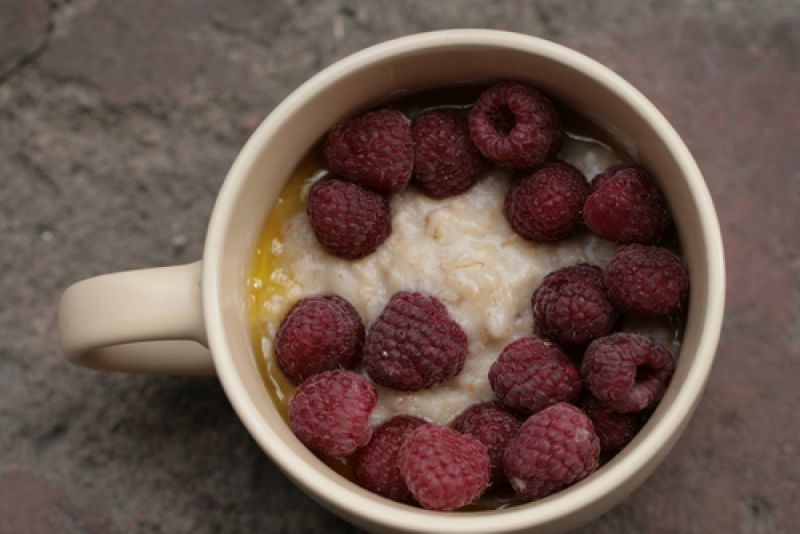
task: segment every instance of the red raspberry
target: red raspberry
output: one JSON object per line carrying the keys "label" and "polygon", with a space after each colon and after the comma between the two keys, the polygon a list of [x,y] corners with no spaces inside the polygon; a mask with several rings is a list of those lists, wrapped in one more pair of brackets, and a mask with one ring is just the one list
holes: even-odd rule
{"label": "red raspberry", "polygon": [[426,423],[420,418],[404,415],[399,415],[388,420],[374,430],[372,438],[368,445],[358,450],[354,457],[354,473],[357,483],[363,487],[387,498],[402,502],[412,502],[412,496],[400,472],[397,460],[400,448],[410,433]]}
{"label": "red raspberry", "polygon": [[364,348],[364,362],[369,375],[376,383],[402,390],[417,390],[435,385],[458,374],[462,369],[468,350],[467,334],[449,315],[444,305],[432,296],[415,292],[397,292],[391,299],[381,314],[369,328]]}
{"label": "red raspberry", "polygon": [[297,382],[317,373],[342,367],[351,367],[357,363],[360,357],[365,335],[364,325],[357,311],[348,301],[336,295],[323,295],[300,300],[283,319],[275,338],[275,353],[279,365],[286,375]]}
{"label": "red raspberry", "polygon": [[399,469],[408,487],[415,498],[424,508],[436,510],[452,510],[469,504],[478,498],[489,485],[490,479],[491,462],[486,447],[475,438],[461,434],[447,427],[430,424],[414,430],[408,437],[400,449],[398,460]]}
{"label": "red raspberry", "polygon": [[481,94],[469,114],[469,131],[474,144],[483,155],[504,167],[519,169],[529,169],[541,165],[549,155],[557,153],[561,143],[563,131],[559,115],[549,99],[535,89],[516,82],[503,82],[490,87]]}
{"label": "red raspberry", "polygon": [[414,142],[414,178],[421,190],[433,198],[443,198],[460,194],[464,192],[474,185],[487,168],[487,164],[470,139],[467,120],[456,111],[430,111],[417,116],[412,125],[412,134]]}
{"label": "red raspberry", "polygon": [[314,184],[308,196],[307,213],[310,224],[319,243],[326,251],[335,256],[347,259],[357,259],[369,255],[387,238],[391,231],[390,207],[388,199],[378,193],[363,188],[355,184],[337,179],[330,179]]}
{"label": "red raspberry", "polygon": [[629,333],[617,333],[593,341],[586,350],[582,364],[581,372],[585,382],[594,397],[603,404],[614,411],[625,413],[640,411],[655,406],[662,397],[675,368],[675,359],[660,343],[641,335]]}
{"label": "red raspberry", "polygon": [[535,322],[542,334],[567,347],[577,347],[585,345],[594,339],[609,334],[613,328],[617,315],[607,296],[602,280],[602,269],[586,263],[563,268],[548,274],[534,292],[532,298],[532,305]]}
{"label": "red raspberry", "polygon": [[604,452],[613,452],[621,449],[630,442],[636,433],[639,419],[638,414],[624,413],[618,413],[602,405],[593,396],[585,395],[579,406],[591,420],[600,441],[601,447]]}
{"label": "red raspberry", "polygon": [[314,375],[304,381],[297,389],[290,403],[289,416],[292,430],[299,440],[311,449],[324,454],[339,456],[348,455],[369,442],[372,432],[369,422],[369,416],[377,401],[377,394],[374,386],[359,374],[343,370],[333,370]]}
{"label": "red raspberry", "polygon": [[489,371],[490,384],[498,400],[509,409],[526,414],[534,413],[558,402],[571,402],[577,399],[581,386],[580,378],[575,366],[558,346],[547,340],[537,337],[525,337],[512,342],[505,347],[499,357],[492,365]]}
{"label": "red raspberry", "polygon": [[580,171],[571,165],[560,161],[547,164],[516,183],[509,189],[505,201],[505,215],[513,229],[523,238],[538,242],[552,242],[568,237],[582,224],[581,215],[584,203],[590,191],[588,184]]}
{"label": "red raspberry", "polygon": [[453,428],[460,433],[471,436],[477,439],[487,447],[491,460],[493,478],[497,481],[504,478],[502,467],[503,454],[508,443],[518,432],[521,425],[520,421],[507,411],[497,402],[486,403],[473,405],[459,415],[453,424]]}
{"label": "red raspberry", "polygon": [[604,279],[610,299],[624,311],[635,314],[655,316],[669,314],[678,310],[687,295],[689,287],[689,274],[681,258],[665,248],[633,244],[617,248],[612,260],[608,265],[604,273]]}
{"label": "red raspberry", "polygon": [[533,415],[523,424],[519,433],[510,443],[504,455],[504,468],[511,485],[522,498],[529,501],[547,496],[586,477],[598,466],[600,443],[590,420],[581,410],[567,403],[560,403],[549,407]]}
{"label": "red raspberry", "polygon": [[331,170],[349,180],[363,186],[385,193],[396,193],[405,189],[412,175],[414,152],[409,119],[399,111],[384,109],[368,113],[335,126],[328,134],[323,148],[326,159]]}
{"label": "red raspberry", "polygon": [[592,185],[592,192],[586,200],[584,207],[584,221],[591,231],[600,237],[620,243],[648,243],[658,240],[671,223],[671,217],[661,192],[646,172],[639,167],[627,165],[613,166],[594,179]]}

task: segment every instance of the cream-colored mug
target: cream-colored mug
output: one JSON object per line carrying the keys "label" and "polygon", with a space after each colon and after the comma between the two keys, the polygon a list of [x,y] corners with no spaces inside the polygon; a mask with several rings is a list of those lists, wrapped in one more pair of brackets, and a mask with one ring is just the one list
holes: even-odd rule
{"label": "cream-colored mug", "polygon": [[[323,70],[291,94],[262,123],[239,154],[225,180],[212,213],[201,263],[99,276],[73,285],[63,295],[59,316],[60,341],[68,361],[97,369],[192,374],[216,373],[239,416],[258,443],[299,487],[328,509],[368,531],[455,533],[557,532],[579,526],[602,514],[634,489],[655,469],[681,434],[703,390],[716,351],[723,316],[725,275],[719,223],[702,175],[684,143],[657,109],[633,87],[603,65],[562,46],[530,36],[487,30],[448,30],[404,37],[360,51]],[[685,336],[677,368],[665,397],[645,427],[618,456],[582,482],[539,501],[502,510],[478,512],[432,512],[389,501],[358,487],[326,466],[295,438],[271,401],[257,369],[248,329],[246,281],[259,232],[280,190],[302,156],[334,123],[399,91],[413,91],[460,82],[516,79],[538,86],[594,120],[654,172],[671,206],[690,271],[692,284]]]}

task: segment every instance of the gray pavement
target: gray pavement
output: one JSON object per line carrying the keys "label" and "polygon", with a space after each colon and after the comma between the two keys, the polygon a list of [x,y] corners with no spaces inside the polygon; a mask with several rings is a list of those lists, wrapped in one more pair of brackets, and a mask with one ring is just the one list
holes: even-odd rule
{"label": "gray pavement", "polygon": [[1,0],[0,5],[0,343],[0,533],[357,532],[313,503],[283,477],[242,428],[216,380],[98,374],[64,364],[56,343],[55,314],[59,293],[72,281],[116,270],[191,261],[200,257],[206,222],[223,176],[247,136],[270,110],[297,85],[339,57],[387,38],[437,28],[490,26],[542,36],[575,48],[611,66],[649,96],[684,136],[706,175],[724,227],[730,283],[727,318],[717,364],[698,412],[676,449],[650,479],[626,501],[581,533],[788,533],[800,531],[800,246],[796,228],[800,201],[800,9],[797,0],[556,2],[452,0],[435,1],[145,0]]}

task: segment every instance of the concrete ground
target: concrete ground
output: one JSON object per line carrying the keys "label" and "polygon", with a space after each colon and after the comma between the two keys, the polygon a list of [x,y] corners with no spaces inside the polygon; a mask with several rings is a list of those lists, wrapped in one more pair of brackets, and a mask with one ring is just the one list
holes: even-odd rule
{"label": "concrete ground", "polygon": [[707,177],[724,229],[729,276],[727,316],[718,359],[706,393],[683,439],[657,472],[627,500],[581,533],[788,533],[800,531],[800,237],[800,8],[796,0],[732,1],[538,1],[196,0],[5,0],[0,3],[0,274],[0,533],[211,532],[357,532],[315,504],[284,478],[243,429],[216,380],[98,374],[64,364],[55,335],[55,311],[60,292],[70,283],[98,273],[199,259],[206,224],[221,178],[255,125],[289,92],[316,71],[348,53],[396,35],[447,27],[492,27],[531,33],[569,45],[611,66],[649,96],[685,138]]}

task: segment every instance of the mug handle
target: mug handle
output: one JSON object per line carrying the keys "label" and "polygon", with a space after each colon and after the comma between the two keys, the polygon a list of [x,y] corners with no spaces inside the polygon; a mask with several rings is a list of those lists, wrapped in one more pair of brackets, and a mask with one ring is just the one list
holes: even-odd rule
{"label": "mug handle", "polygon": [[98,276],[75,283],[63,293],[59,306],[58,325],[61,348],[67,360],[74,364],[100,370],[191,375],[214,375],[213,359],[207,345],[203,316],[201,294],[202,260],[189,264],[122,272]]}

